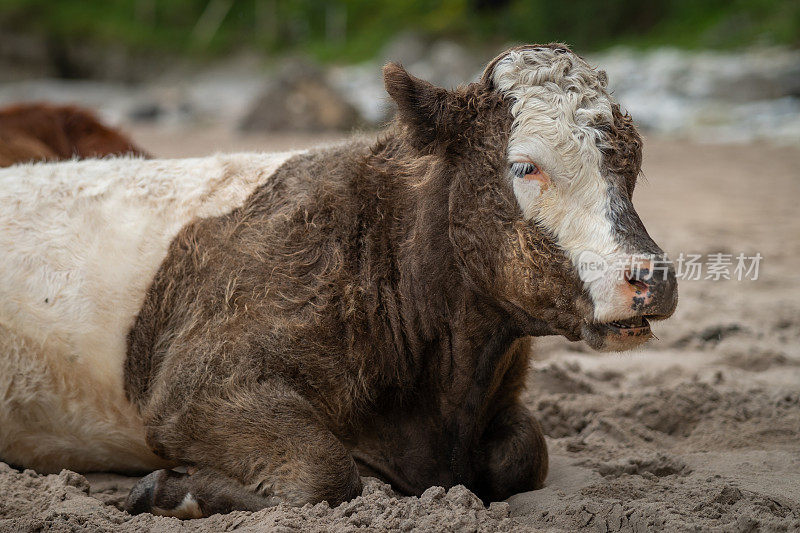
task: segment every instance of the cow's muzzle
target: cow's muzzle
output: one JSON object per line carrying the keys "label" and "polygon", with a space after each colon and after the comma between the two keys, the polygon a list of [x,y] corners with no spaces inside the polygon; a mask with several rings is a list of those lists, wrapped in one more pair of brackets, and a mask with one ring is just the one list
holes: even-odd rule
{"label": "cow's muzzle", "polygon": [[634,348],[642,344],[652,337],[651,322],[665,319],[672,315],[676,309],[678,297],[677,284],[674,268],[671,263],[655,264],[652,260],[644,259],[636,262],[636,266],[627,268],[612,289],[612,299],[615,305],[610,309],[610,317],[585,324],[582,333],[582,338],[595,349],[606,351],[620,351]]}

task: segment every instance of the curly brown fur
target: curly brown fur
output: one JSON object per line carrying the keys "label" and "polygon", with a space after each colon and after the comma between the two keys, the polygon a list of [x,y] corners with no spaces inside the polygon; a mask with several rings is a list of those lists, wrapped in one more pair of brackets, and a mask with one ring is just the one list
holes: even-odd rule
{"label": "curly brown fur", "polygon": [[613,123],[605,130],[606,136],[604,143],[604,164],[608,171],[625,178],[627,190],[632,197],[637,178],[641,170],[642,160],[642,141],[629,114],[623,113],[618,104],[612,104]]}

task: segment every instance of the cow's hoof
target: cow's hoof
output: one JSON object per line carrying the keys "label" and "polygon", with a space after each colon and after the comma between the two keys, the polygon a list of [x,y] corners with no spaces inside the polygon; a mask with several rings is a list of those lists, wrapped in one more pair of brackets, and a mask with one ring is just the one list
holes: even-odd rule
{"label": "cow's hoof", "polygon": [[138,514],[148,512],[155,515],[175,517],[182,519],[202,518],[203,513],[197,500],[189,490],[188,481],[188,474],[181,473],[169,470],[158,470],[142,478],[132,489],[126,502],[125,509],[131,514]]}
{"label": "cow's hoof", "polygon": [[158,476],[162,471],[158,470],[151,473],[138,481],[135,486],[131,489],[125,504],[125,510],[131,514],[139,514],[147,512],[151,512],[154,502],[154,494]]}

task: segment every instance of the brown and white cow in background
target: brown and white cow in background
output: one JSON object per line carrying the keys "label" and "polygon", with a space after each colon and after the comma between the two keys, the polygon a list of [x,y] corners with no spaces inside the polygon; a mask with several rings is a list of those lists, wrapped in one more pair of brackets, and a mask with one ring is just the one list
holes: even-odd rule
{"label": "brown and white cow in background", "polygon": [[89,110],[71,105],[55,105],[43,103],[23,103],[0,108],[0,167],[5,167],[24,162],[95,158],[113,155],[131,155],[148,157],[147,152],[134,144],[120,132],[103,123]]}
{"label": "brown and white cow in background", "polygon": [[648,278],[633,270],[622,279],[608,274],[583,282],[576,269],[581,253],[590,252],[608,260],[661,252],[647,234],[630,201],[641,162],[641,138],[607,93],[605,76],[561,44],[509,49],[489,64],[480,81],[452,91],[434,87],[393,64],[384,67],[385,87],[398,106],[398,121],[379,139],[298,153],[221,155],[185,160],[116,159],[17,166],[0,174],[0,459],[47,473],[62,469],[144,471],[187,465],[192,475],[161,469],[142,479],[129,498],[129,509],[192,517],[238,509],[256,509],[281,501],[297,505],[325,500],[334,505],[361,493],[360,474],[381,477],[403,493],[419,494],[430,486],[464,484],[488,502],[542,486],[547,473],[547,450],[540,427],[519,399],[528,365],[530,336],[558,334],[602,350],[623,350],[642,345],[651,335],[647,320],[669,317],[678,301],[674,274]]}

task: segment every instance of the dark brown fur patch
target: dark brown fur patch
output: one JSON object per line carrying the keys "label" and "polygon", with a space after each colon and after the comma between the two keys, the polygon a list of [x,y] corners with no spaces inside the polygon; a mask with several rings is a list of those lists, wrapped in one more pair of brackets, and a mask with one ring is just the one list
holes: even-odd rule
{"label": "dark brown fur patch", "polygon": [[618,176],[624,177],[629,197],[632,197],[637,178],[641,170],[642,160],[642,140],[629,114],[623,114],[618,104],[612,104],[613,122],[604,129],[605,136],[604,141],[604,165],[607,171]]}

